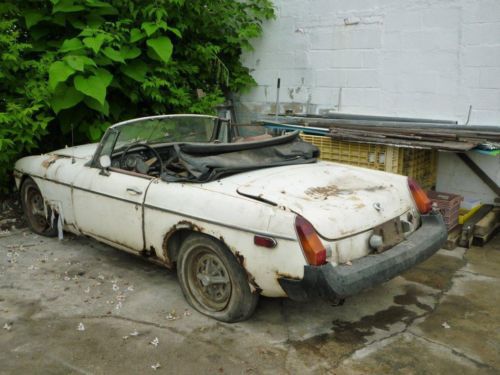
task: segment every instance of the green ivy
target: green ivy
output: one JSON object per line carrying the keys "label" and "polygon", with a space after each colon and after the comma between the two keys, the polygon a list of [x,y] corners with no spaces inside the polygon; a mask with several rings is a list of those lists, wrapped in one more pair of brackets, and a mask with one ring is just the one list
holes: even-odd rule
{"label": "green ivy", "polygon": [[70,129],[74,127],[76,142],[97,141],[111,123],[138,116],[167,113],[212,113],[215,105],[223,102],[227,93],[245,90],[255,84],[248,69],[240,63],[242,50],[251,49],[251,40],[262,35],[262,23],[275,15],[270,0],[154,0],[49,0],[4,0],[0,5],[0,135],[0,190],[5,190],[12,164],[17,157],[35,150],[42,151],[68,143]]}

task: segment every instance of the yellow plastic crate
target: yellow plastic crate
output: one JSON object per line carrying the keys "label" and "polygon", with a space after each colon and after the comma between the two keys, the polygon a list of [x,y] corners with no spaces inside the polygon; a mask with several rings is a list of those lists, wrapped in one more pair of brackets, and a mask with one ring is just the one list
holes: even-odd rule
{"label": "yellow plastic crate", "polygon": [[403,163],[401,171],[398,173],[409,176],[416,180],[424,189],[429,190],[435,187],[437,175],[437,158],[438,154],[436,150],[415,149],[401,148],[403,155]]}
{"label": "yellow plastic crate", "polygon": [[322,136],[302,134],[302,139],[317,146],[320,150],[320,159],[352,165],[410,176],[418,182],[425,190],[429,190],[435,187],[437,170],[437,151],[433,150],[410,149],[387,145],[380,145],[364,143],[360,143],[336,140],[326,136]]}

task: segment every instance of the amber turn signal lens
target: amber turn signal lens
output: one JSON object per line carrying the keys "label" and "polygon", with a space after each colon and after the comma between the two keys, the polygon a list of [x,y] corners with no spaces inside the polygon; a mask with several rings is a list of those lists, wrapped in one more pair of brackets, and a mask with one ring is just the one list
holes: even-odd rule
{"label": "amber turn signal lens", "polygon": [[311,265],[318,266],[326,263],[326,250],[323,245],[317,234],[311,224],[301,216],[297,216],[295,220],[295,225],[296,229],[301,245],[303,251],[309,264]]}
{"label": "amber turn signal lens", "polygon": [[432,207],[432,203],[423,189],[419,186],[417,182],[411,178],[408,178],[408,185],[412,194],[414,200],[420,213],[424,214],[429,213]]}

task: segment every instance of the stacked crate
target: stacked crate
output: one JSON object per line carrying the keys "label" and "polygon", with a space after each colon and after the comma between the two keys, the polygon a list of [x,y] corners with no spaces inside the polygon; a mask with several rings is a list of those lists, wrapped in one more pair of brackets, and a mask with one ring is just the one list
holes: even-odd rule
{"label": "stacked crate", "polygon": [[447,227],[448,231],[450,231],[459,224],[459,214],[460,204],[463,198],[459,195],[449,193],[445,193],[433,191],[428,191],[427,194],[433,203],[437,205],[437,207],[441,213]]}
{"label": "stacked crate", "polygon": [[317,146],[320,150],[320,159],[400,174],[409,176],[416,180],[424,189],[428,190],[434,188],[436,183],[437,165],[437,151],[433,150],[427,150],[406,148],[402,148],[394,146],[352,142],[336,140],[326,136],[322,136],[302,134],[302,139]]}

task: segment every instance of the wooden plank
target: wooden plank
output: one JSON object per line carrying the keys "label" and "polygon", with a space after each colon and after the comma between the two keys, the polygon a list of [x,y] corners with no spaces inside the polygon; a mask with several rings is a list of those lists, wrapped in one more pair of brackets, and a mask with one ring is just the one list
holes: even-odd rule
{"label": "wooden plank", "polygon": [[491,211],[475,224],[474,229],[474,236],[484,236],[491,232],[494,227],[499,223],[500,219],[500,208],[496,208]]}
{"label": "wooden plank", "polygon": [[472,244],[473,239],[474,235],[474,227],[476,224],[478,222],[493,209],[493,205],[483,205],[474,215],[463,224],[462,230],[459,242],[459,245],[463,247],[469,248]]}
{"label": "wooden plank", "polygon": [[418,141],[411,141],[391,138],[385,138],[385,139],[354,135],[344,135],[331,133],[327,133],[331,138],[335,139],[360,143],[386,144],[387,145],[412,147],[426,149],[437,149],[451,151],[467,151],[476,146],[476,144],[460,142],[454,142],[446,141],[441,143]]}
{"label": "wooden plank", "polygon": [[497,223],[491,230],[490,232],[485,235],[479,236],[474,236],[472,241],[473,245],[481,247],[488,243],[500,230],[500,223]]}
{"label": "wooden plank", "polygon": [[447,240],[443,246],[443,249],[450,250],[451,250],[455,249],[458,245],[462,229],[462,227],[458,226],[448,233],[448,237]]}

